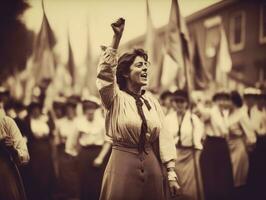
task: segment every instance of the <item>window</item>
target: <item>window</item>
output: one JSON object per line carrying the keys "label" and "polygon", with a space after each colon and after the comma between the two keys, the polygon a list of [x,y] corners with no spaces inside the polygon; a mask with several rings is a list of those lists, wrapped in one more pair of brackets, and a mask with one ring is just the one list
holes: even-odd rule
{"label": "window", "polygon": [[245,44],[245,14],[242,10],[241,12],[237,12],[232,15],[231,14],[230,23],[230,47],[231,51],[238,51],[243,49]]}
{"label": "window", "polygon": [[260,13],[260,23],[259,38],[260,43],[266,43],[266,4],[262,4],[261,6]]}
{"label": "window", "polygon": [[206,30],[205,50],[205,54],[207,58],[213,58],[216,54],[216,50],[219,44],[220,36],[220,27],[221,21],[222,21],[220,16],[215,16],[204,21],[204,26]]}

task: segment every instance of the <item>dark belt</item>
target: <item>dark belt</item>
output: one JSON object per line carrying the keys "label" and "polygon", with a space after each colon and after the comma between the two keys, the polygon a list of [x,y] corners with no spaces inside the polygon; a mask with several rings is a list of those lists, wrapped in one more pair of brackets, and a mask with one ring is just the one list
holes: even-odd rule
{"label": "dark belt", "polygon": [[[135,154],[144,154],[142,153],[144,152],[140,153],[138,148],[139,148],[138,144],[131,144],[126,142],[116,141],[112,143],[112,149],[124,151]],[[152,151],[152,144],[150,143],[145,143],[145,149],[148,153],[151,149]]]}
{"label": "dark belt", "polygon": [[85,146],[81,146],[82,149],[91,149],[102,148],[102,146],[100,145],[87,145]]}
{"label": "dark belt", "polygon": [[189,146],[185,146],[180,144],[176,144],[176,148],[185,149],[195,149],[195,147],[193,145]]}

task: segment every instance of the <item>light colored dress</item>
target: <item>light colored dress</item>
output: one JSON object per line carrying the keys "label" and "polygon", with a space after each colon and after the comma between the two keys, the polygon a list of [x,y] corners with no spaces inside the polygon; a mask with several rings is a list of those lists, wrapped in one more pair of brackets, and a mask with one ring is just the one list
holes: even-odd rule
{"label": "light colored dress", "polygon": [[100,195],[102,181],[104,170],[107,162],[103,162],[102,166],[96,167],[93,165],[94,161],[99,155],[102,149],[102,147],[105,141],[105,122],[100,109],[96,109],[94,115],[93,120],[89,121],[86,116],[82,116],[77,119],[77,123],[79,134],[78,142],[81,147],[79,154],[78,159],[80,178],[80,184],[81,190],[80,199],[83,200],[91,199],[92,200],[98,200]]}
{"label": "light colored dress", "polygon": [[254,144],[256,140],[255,135],[248,121],[248,117],[247,114],[243,108],[239,108],[241,109],[237,109],[231,114],[230,114],[227,125],[230,131],[229,137],[227,139],[228,144],[230,153],[231,160],[233,172],[234,182],[234,187],[238,187],[242,186],[246,184],[249,166],[249,161],[247,151],[245,145],[245,139],[248,143],[252,143]]}
{"label": "light colored dress", "polygon": [[[106,118],[106,125],[107,135],[113,140],[113,150],[104,175],[101,195],[100,199],[116,200],[123,199],[131,200],[138,199],[163,199],[163,181],[161,167],[152,150],[147,149],[148,155],[140,156],[137,150],[139,139],[142,120],[139,116],[135,100],[131,95],[119,89],[116,80],[116,71],[117,61],[116,50],[108,47],[103,53],[98,67],[97,76],[97,85],[103,105],[107,111]],[[147,121],[148,128],[147,139],[148,143],[152,145],[158,138],[159,142],[159,150],[160,158],[163,163],[176,160],[176,152],[173,137],[167,131],[164,123],[164,115],[158,100],[153,97],[151,93],[147,92],[142,96],[151,104],[151,110],[148,110],[144,103],[142,108]],[[170,162],[173,166],[175,162]]]}
{"label": "light colored dress", "polygon": [[[166,117],[166,123],[170,133],[172,134],[175,140],[176,146],[177,157],[176,166],[176,170],[180,180],[182,188],[183,194],[190,198],[188,199],[198,200],[203,199],[203,191],[202,180],[200,171],[199,162],[200,155],[202,148],[202,139],[204,131],[204,125],[196,115],[191,113],[190,111],[186,111],[183,120],[179,120],[176,112],[172,113]],[[180,129],[180,136],[177,135]]]}

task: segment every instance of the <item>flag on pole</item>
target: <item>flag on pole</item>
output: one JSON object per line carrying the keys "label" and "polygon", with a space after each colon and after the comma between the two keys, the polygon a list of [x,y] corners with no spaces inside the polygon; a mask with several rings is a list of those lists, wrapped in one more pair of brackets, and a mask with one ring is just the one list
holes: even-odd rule
{"label": "flag on pole", "polygon": [[43,18],[40,30],[36,38],[33,51],[32,75],[35,77],[35,84],[39,84],[43,79],[50,80],[53,78],[53,75],[55,71],[55,61],[54,57],[53,50],[52,50],[56,43],[56,40],[53,32],[50,25],[44,8],[44,4],[42,0],[42,2]]}
{"label": "flag on pole", "polygon": [[24,102],[27,106],[31,101],[33,89],[36,85],[41,85],[44,80],[51,82],[54,76],[55,70],[56,65],[54,56],[53,49],[56,43],[56,39],[47,17],[44,6],[44,2],[42,0],[42,8],[43,14],[42,23],[39,31],[34,41],[33,48],[33,52],[32,56],[28,59],[26,68],[25,73],[23,73],[24,79],[26,77]]}
{"label": "flag on pole", "polygon": [[196,90],[207,89],[208,87],[209,82],[211,81],[211,77],[207,70],[206,69],[203,65],[200,54],[198,45],[198,41],[196,37],[196,40],[194,44],[194,52],[192,61],[193,63],[193,71],[194,83],[194,87]]}
{"label": "flag on pole", "polygon": [[[188,33],[185,21],[181,16],[177,0],[172,0],[170,15],[166,34],[165,43],[166,49],[164,57],[163,67],[161,80],[161,84],[163,88],[167,88],[175,86],[180,89],[187,88],[192,88],[192,76],[191,78],[192,71],[189,54]],[[171,63],[171,65],[168,64]]]}
{"label": "flag on pole", "polygon": [[151,62],[151,66],[149,70],[149,89],[152,90],[156,91],[159,89],[161,69],[160,61],[161,57],[161,49],[159,45],[159,41],[157,37],[156,31],[153,25],[150,9],[149,4],[149,0],[146,0],[146,10],[147,14],[146,21],[147,25],[146,36],[144,47],[148,54],[149,60]]}
{"label": "flag on pole", "polygon": [[228,46],[228,43],[225,32],[224,28],[221,24],[220,31],[220,42],[218,46],[216,61],[216,67],[215,79],[218,85],[218,86],[227,87],[227,85],[226,85],[228,81],[227,78],[228,78],[228,74],[231,70],[232,66],[232,62]]}
{"label": "flag on pole", "polygon": [[87,29],[87,45],[85,61],[85,65],[86,73],[85,73],[83,91],[85,92],[84,90],[88,90],[86,91],[93,95],[97,95],[98,93],[98,91],[96,85],[96,79],[97,69],[95,66],[97,65],[94,65],[93,60],[91,47],[90,32],[89,24],[88,22]]}
{"label": "flag on pole", "polygon": [[67,68],[69,73],[71,77],[71,85],[74,90],[76,79],[76,72],[74,58],[72,49],[71,45],[69,31],[68,33],[68,57]]}

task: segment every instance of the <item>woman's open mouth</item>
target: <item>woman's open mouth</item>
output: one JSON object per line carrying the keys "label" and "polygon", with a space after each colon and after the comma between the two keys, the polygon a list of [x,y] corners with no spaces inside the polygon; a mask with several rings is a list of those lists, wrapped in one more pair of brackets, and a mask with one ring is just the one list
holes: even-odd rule
{"label": "woman's open mouth", "polygon": [[141,77],[146,78],[147,78],[147,73],[143,73],[142,72]]}

